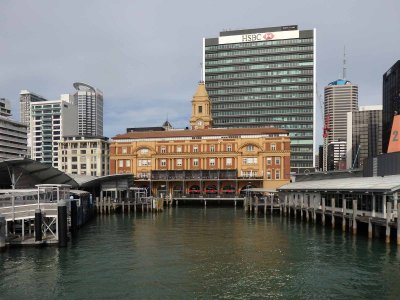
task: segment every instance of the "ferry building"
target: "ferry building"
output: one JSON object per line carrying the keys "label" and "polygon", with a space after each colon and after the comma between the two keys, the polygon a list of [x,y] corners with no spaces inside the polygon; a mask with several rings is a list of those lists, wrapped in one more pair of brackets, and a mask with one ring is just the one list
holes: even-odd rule
{"label": "ferry building", "polygon": [[290,138],[286,130],[269,127],[259,128],[212,128],[210,100],[203,81],[198,87],[192,101],[192,115],[190,119],[190,129],[173,129],[167,121],[164,128],[154,127],[144,131],[131,129],[126,133],[113,136],[110,147],[110,174],[133,173],[135,177],[135,186],[144,187],[151,191],[153,195],[186,196],[202,196],[207,197],[222,196],[226,197],[238,195],[247,188],[263,188],[267,190],[273,190],[289,182],[290,176]]}

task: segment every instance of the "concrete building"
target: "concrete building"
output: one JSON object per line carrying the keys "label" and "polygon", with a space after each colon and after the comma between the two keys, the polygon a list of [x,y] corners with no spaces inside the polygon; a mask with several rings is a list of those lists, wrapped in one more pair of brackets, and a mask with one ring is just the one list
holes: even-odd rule
{"label": "concrete building", "polygon": [[6,117],[10,117],[11,115],[11,106],[10,101],[4,98],[0,98],[0,116]]}
{"label": "concrete building", "polygon": [[135,182],[141,187],[147,187],[151,189],[153,194],[160,193],[172,195],[177,194],[202,194],[207,195],[228,194],[235,195],[247,187],[253,187],[274,189],[290,181],[290,139],[287,131],[274,128],[212,129],[209,122],[211,115],[203,115],[209,101],[204,83],[200,83],[192,101],[192,110],[191,125],[196,129],[156,131],[133,131],[113,137],[110,146],[110,174],[133,173],[136,177]]}
{"label": "concrete building", "polygon": [[[328,157],[338,157],[339,153],[331,154],[328,153],[329,144],[337,142],[345,142],[347,137],[347,113],[359,110],[358,109],[358,86],[347,80],[341,79],[328,83],[330,84],[324,88],[324,113],[327,136],[324,140],[324,159],[323,171],[332,170],[329,166],[333,165],[328,163]],[[333,145],[331,149],[336,148]],[[344,146],[346,148],[346,142]],[[342,147],[340,147],[341,151]]]}
{"label": "concrete building", "polygon": [[109,147],[108,138],[104,137],[86,136],[64,136],[59,144],[58,151],[58,157],[60,162],[57,169],[69,174],[74,174],[96,176],[102,176],[109,175]]}
{"label": "concrete building", "polygon": [[76,90],[74,95],[75,103],[78,107],[78,111],[79,129],[78,128],[79,135],[88,136],[103,136],[103,93],[98,89],[87,84],[79,82],[72,84]]}
{"label": "concrete building", "polygon": [[228,127],[232,128],[245,127],[274,127],[288,130],[291,140],[291,168],[293,172],[302,172],[307,169],[311,171],[315,165],[316,141],[315,97],[316,71],[316,30],[299,30],[297,25],[289,26],[273,27],[220,32],[219,38],[205,38],[203,42],[203,71],[207,90],[211,99],[211,109],[214,128]]}
{"label": "concrete building", "polygon": [[38,102],[47,101],[47,99],[39,95],[34,93],[27,90],[21,90],[20,95],[20,121],[28,127],[28,133],[30,129],[30,115],[31,103]]}
{"label": "concrete building", "polygon": [[382,118],[383,122],[382,133],[382,153],[386,153],[388,149],[393,120],[393,116],[400,113],[400,59],[383,75],[383,105]]}
{"label": "concrete building", "polygon": [[10,102],[4,98],[0,98],[0,160],[3,160],[21,157],[25,157],[27,154],[27,126],[19,122],[14,121],[10,119],[11,115],[11,109]]}
{"label": "concrete building", "polygon": [[59,142],[63,136],[72,135],[78,135],[78,110],[76,106],[68,102],[61,100],[53,100],[51,101],[44,101],[31,103],[31,134],[30,138],[32,147],[31,152],[32,159],[38,161],[51,165],[56,168],[59,166],[58,153]]}
{"label": "concrete building", "polygon": [[347,154],[346,165],[347,169],[356,168],[363,168],[363,162],[366,158],[378,156],[381,152],[382,148],[382,105],[374,105],[372,106],[361,106],[358,112],[347,112],[347,127],[348,131],[347,136]]}

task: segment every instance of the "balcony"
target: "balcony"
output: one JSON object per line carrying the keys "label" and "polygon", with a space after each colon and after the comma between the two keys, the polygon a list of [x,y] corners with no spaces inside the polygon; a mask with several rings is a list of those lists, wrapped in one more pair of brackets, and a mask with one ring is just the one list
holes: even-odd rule
{"label": "balcony", "polygon": [[151,171],[151,180],[198,180],[215,180],[236,179],[237,177],[237,170],[210,170],[192,171],[188,170],[180,171],[170,171]]}

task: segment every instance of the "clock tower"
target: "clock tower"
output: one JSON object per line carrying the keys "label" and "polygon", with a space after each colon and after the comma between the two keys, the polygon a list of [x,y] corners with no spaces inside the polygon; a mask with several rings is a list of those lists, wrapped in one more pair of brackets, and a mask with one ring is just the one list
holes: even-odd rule
{"label": "clock tower", "polygon": [[193,97],[192,101],[192,115],[190,119],[190,123],[191,129],[207,129],[212,127],[211,108],[211,103],[203,81],[201,81],[198,86],[197,90]]}

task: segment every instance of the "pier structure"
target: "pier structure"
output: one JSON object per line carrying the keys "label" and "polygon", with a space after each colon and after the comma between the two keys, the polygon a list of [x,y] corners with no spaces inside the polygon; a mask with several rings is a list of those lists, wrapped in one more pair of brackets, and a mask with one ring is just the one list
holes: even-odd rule
{"label": "pier structure", "polygon": [[400,188],[400,175],[388,175],[390,176],[360,177],[314,180],[294,182],[286,185],[279,188],[279,204],[285,215],[299,217],[303,220],[317,222],[333,228],[337,227],[356,235],[360,227],[367,229],[369,238],[375,237],[385,237],[385,241],[388,243],[392,240],[396,240],[397,244],[400,245],[400,219],[398,216],[400,208],[399,196]]}
{"label": "pier structure", "polygon": [[58,244],[65,247],[70,234],[76,233],[77,229],[87,221],[93,214],[93,205],[88,192],[76,190],[71,190],[71,185],[59,184],[38,184],[35,189],[20,189],[0,190],[0,241],[3,241],[0,246],[13,245],[31,245]]}

